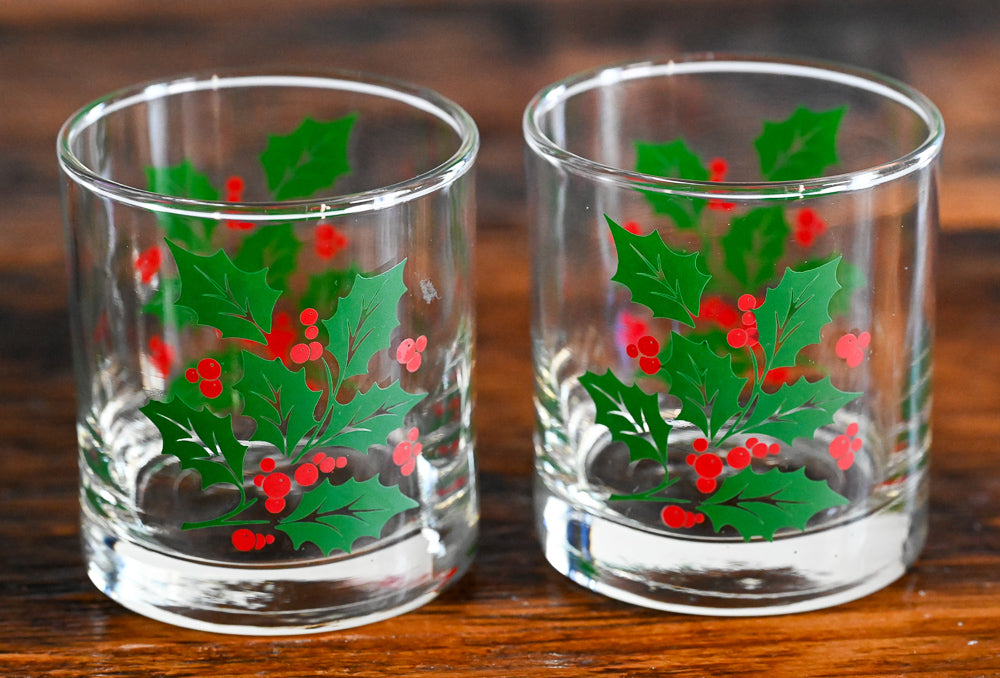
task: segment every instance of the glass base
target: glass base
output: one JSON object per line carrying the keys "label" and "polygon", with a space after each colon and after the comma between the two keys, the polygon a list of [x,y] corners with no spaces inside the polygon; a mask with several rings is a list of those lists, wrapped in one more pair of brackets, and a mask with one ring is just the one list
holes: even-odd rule
{"label": "glass base", "polygon": [[[245,635],[297,635],[349,628],[380,621],[413,610],[435,598],[450,583],[458,579],[471,564],[476,536],[475,528],[460,536],[462,543],[443,544],[438,533],[431,530],[416,530],[387,545],[381,541],[377,548],[292,566],[244,567],[183,559],[152,550],[112,535],[85,515],[82,533],[89,577],[100,590],[126,608],[156,620],[196,630]],[[456,554],[445,562],[440,553]]]}
{"label": "glass base", "polygon": [[776,538],[772,541],[729,539],[699,539],[645,529],[590,512],[568,501],[536,477],[535,494],[537,529],[546,559],[558,571],[590,590],[634,605],[680,613],[719,616],[763,616],[811,611],[849,602],[879,590],[901,577],[924,543],[926,525],[924,512],[912,517],[912,508],[893,503],[862,519],[819,530]]}

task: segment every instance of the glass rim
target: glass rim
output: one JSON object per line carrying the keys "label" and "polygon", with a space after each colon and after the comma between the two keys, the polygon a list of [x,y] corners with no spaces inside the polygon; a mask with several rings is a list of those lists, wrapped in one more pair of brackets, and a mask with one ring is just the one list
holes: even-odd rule
{"label": "glass rim", "polygon": [[[283,221],[355,214],[391,207],[437,191],[453,183],[472,168],[480,147],[479,131],[473,119],[460,105],[432,90],[392,78],[359,71],[332,69],[315,72],[223,69],[189,73],[121,88],[94,100],[74,112],[63,124],[57,136],[57,154],[60,167],[67,176],[88,190],[119,203],[174,215],[223,220],[235,218],[250,221]],[[314,198],[254,202],[244,201],[202,200],[162,194],[104,178],[80,159],[71,148],[80,135],[103,118],[134,105],[185,93],[250,87],[293,87],[350,92],[393,100],[438,118],[456,133],[459,146],[450,157],[431,169],[399,182],[358,192]]]}
{"label": "glass rim", "polygon": [[[944,121],[937,107],[922,93],[900,81],[873,71],[827,61],[733,54],[706,53],[686,55],[673,59],[626,61],[580,72],[550,84],[534,95],[526,107],[522,119],[522,131],[528,147],[536,154],[572,172],[599,181],[623,185],[639,190],[707,199],[719,199],[721,193],[737,199],[765,199],[784,200],[866,189],[910,174],[934,162],[939,155],[944,136]],[[765,75],[785,75],[830,81],[872,93],[903,105],[926,125],[927,133],[919,145],[900,157],[869,168],[802,180],[782,181],[702,181],[661,177],[604,164],[566,150],[542,131],[541,121],[559,106],[580,93],[623,82],[656,77],[710,73],[741,73]]]}

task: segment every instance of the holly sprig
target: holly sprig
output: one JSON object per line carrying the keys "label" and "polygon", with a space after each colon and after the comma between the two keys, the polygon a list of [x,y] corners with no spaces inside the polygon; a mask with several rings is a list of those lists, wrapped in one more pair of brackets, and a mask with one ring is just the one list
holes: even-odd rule
{"label": "holly sprig", "polygon": [[[626,385],[610,369],[602,374],[587,372],[579,379],[596,405],[596,422],[609,428],[612,439],[626,445],[632,462],[649,458],[663,465],[663,481],[656,487],[630,495],[613,495],[612,500],[664,500],[663,492],[678,480],[670,474],[668,453],[671,431],[681,421],[701,432],[703,447],[719,447],[736,436],[767,436],[790,445],[798,438],[811,439],[818,428],[832,424],[835,412],[861,395],[836,388],[827,376],[815,381],[800,379],[771,390],[764,389],[764,376],[775,369],[794,366],[801,352],[820,341],[822,328],[832,320],[829,311],[831,301],[842,287],[837,277],[840,257],[802,269],[786,268],[778,282],[766,291],[763,302],[755,308],[757,343],[744,347],[752,368],[748,373],[734,369],[731,355],[719,355],[707,341],[672,331],[651,376],[660,379],[680,405],[679,412],[668,421],[663,416],[657,394],[644,392],[638,384]],[[782,527],[800,528],[816,513],[848,502],[824,481],[814,481],[803,474],[775,469],[759,475],[748,466],[739,473],[723,480],[720,486],[697,506],[717,531],[732,525],[746,540],[755,537],[770,539]],[[653,316],[691,327],[712,276],[705,271],[703,253],[686,253],[670,248],[656,231],[644,236],[633,233],[606,217],[618,255],[618,265],[612,279],[628,288],[634,302],[647,307]],[[703,489],[715,489],[715,480]]]}
{"label": "holly sprig", "polygon": [[[304,292],[297,295],[292,281],[302,247],[290,222],[258,227],[238,221],[226,222],[233,231],[245,231],[234,249],[212,245],[220,230],[213,219],[162,214],[160,218],[165,247],[175,263],[176,276],[142,271],[152,291],[145,312],[177,327],[208,328],[218,336],[214,349],[173,372],[162,396],[139,408],[161,434],[162,452],[199,475],[203,490],[218,486],[230,488],[235,504],[222,514],[199,522],[183,524],[183,529],[233,528],[232,545],[243,552],[275,543],[275,535],[258,532],[269,527],[287,535],[296,550],[309,542],[327,555],[337,550],[350,552],[358,538],[379,536],[388,520],[419,505],[399,488],[377,476],[360,481],[346,471],[347,454],[367,455],[387,442],[425,393],[405,391],[398,379],[369,385],[368,369],[376,355],[389,350],[399,326],[398,308],[407,290],[403,276],[406,259],[385,271],[364,274],[353,263],[346,268],[330,268],[308,277]],[[356,114],[326,123],[307,118],[290,135],[270,135],[259,160],[273,201],[307,198],[350,172],[346,154]],[[175,166],[146,170],[151,190],[181,197],[218,201],[220,192],[187,158]],[[301,309],[306,339],[288,352],[294,336],[282,308]],[[251,443],[263,444],[272,451],[256,469],[247,467]],[[238,199],[243,181],[227,182],[228,198]],[[412,428],[405,449],[420,447]],[[327,456],[329,449],[340,450],[341,456]],[[292,481],[303,489],[292,494]]]}

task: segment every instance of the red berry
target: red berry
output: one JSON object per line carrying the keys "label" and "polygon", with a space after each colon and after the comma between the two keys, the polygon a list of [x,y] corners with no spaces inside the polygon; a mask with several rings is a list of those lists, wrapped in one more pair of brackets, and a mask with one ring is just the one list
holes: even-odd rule
{"label": "red berry", "polygon": [[638,340],[637,345],[638,348],[641,353],[648,356],[652,356],[656,355],[659,349],[659,343],[655,338],[649,335],[645,335]]}
{"label": "red berry", "polygon": [[291,482],[288,476],[283,473],[272,473],[265,478],[262,484],[263,491],[270,497],[274,499],[281,498],[288,494],[291,488]]}
{"label": "red berry", "polygon": [[218,379],[221,375],[221,366],[215,359],[209,358],[205,358],[200,361],[197,368],[198,374],[203,378],[209,380]]}
{"label": "red berry", "polygon": [[725,175],[728,169],[728,164],[726,160],[722,158],[715,158],[710,163],[709,169],[712,175],[721,178],[721,176]]}
{"label": "red berry", "polygon": [[708,440],[705,438],[699,438],[694,441],[692,446],[695,451],[700,453],[705,451],[708,447]]}
{"label": "red berry", "polygon": [[309,359],[314,361],[319,359],[322,355],[323,351],[323,346],[319,342],[313,341],[308,345],[309,349]]}
{"label": "red berry", "polygon": [[689,454],[688,456],[687,454],[686,460],[687,464],[693,467],[697,459],[697,455],[693,454]]}
{"label": "red berry", "polygon": [[734,328],[727,333],[727,343],[734,348],[740,348],[746,345],[748,340],[748,335],[745,329],[738,328]]}
{"label": "red berry", "polygon": [[272,544],[276,541],[274,535],[267,535],[266,539],[266,543],[268,544]]}
{"label": "red berry", "polygon": [[286,501],[282,498],[273,498],[273,497],[266,500],[265,505],[266,510],[271,513],[280,513],[285,507]]}
{"label": "red berry", "polygon": [[701,476],[707,478],[714,478],[722,473],[723,469],[723,463],[720,457],[714,454],[705,454],[699,456],[696,460],[694,466],[696,472]]}
{"label": "red berry", "polygon": [[257,487],[261,487],[265,476],[261,474],[259,474],[254,477],[254,483]]}
{"label": "red berry", "polygon": [[780,452],[780,445],[777,443],[773,443],[768,446],[767,453],[770,455],[778,455]]}
{"label": "red berry", "polygon": [[850,438],[844,435],[839,435],[829,444],[829,454],[835,459],[839,459],[850,452]]}
{"label": "red berry", "polygon": [[656,357],[644,356],[639,359],[639,367],[645,374],[652,375],[656,373],[660,370],[661,365],[660,360]]}
{"label": "red berry", "polygon": [[322,459],[319,465],[319,470],[324,473],[329,473],[333,471],[336,467],[336,459],[332,457],[327,457]]}
{"label": "red berry", "polygon": [[186,380],[192,383],[196,383],[199,379],[198,371],[194,368],[190,368],[186,370],[185,375]]}
{"label": "red berry", "polygon": [[206,379],[201,382],[199,387],[202,394],[208,398],[216,398],[221,394],[223,389],[221,381],[217,379],[212,379],[210,380]]}
{"label": "red berry", "polygon": [[313,455],[312,459],[313,463],[318,465],[326,456],[323,452],[318,452]]}
{"label": "red berry", "polygon": [[846,471],[850,468],[854,461],[854,456],[853,452],[849,451],[837,460],[837,464],[839,468]]}
{"label": "red berry", "polygon": [[704,522],[705,518],[704,514],[696,514],[695,524],[700,524]]}
{"label": "red berry", "polygon": [[255,540],[255,549],[259,550],[263,549],[267,542],[266,540],[266,536],[262,534],[257,534]]}
{"label": "red berry", "polygon": [[306,339],[313,340],[318,336],[319,330],[315,325],[311,325],[305,329],[305,335]]}
{"label": "red berry", "polygon": [[318,319],[318,312],[313,308],[305,308],[300,315],[300,322],[305,325],[314,325]]}
{"label": "red berry", "polygon": [[741,319],[744,326],[747,327],[755,327],[757,322],[755,315],[752,311],[748,311],[743,314]]}
{"label": "red berry", "polygon": [[226,180],[225,186],[228,193],[240,194],[244,188],[244,183],[241,177],[233,175]]}
{"label": "red berry", "polygon": [[767,456],[768,450],[768,444],[761,442],[755,445],[752,449],[751,452],[754,457],[762,458]]}
{"label": "red berry", "polygon": [[394,447],[393,458],[394,463],[398,465],[403,465],[409,460],[412,455],[412,444],[409,442],[401,442]]}
{"label": "red berry", "polygon": [[263,458],[260,463],[260,469],[266,473],[273,471],[276,466],[276,461],[272,458]]}
{"label": "red berry", "polygon": [[290,357],[293,362],[297,364],[302,364],[308,361],[310,357],[310,347],[304,343],[295,344],[290,351]]}
{"label": "red berry", "polygon": [[317,481],[319,472],[315,464],[309,463],[305,463],[298,467],[294,474],[294,478],[299,485],[305,486],[309,486],[313,484]]}
{"label": "red berry", "polygon": [[845,432],[848,436],[852,437],[857,435],[859,431],[859,425],[855,422],[848,425]]}
{"label": "red berry", "polygon": [[863,445],[863,441],[859,438],[854,438],[851,443],[851,450],[856,452],[856,451],[860,450]]}
{"label": "red berry", "polygon": [[638,357],[639,353],[638,347],[634,344],[629,344],[626,349],[626,352],[629,357],[634,359]]}
{"label": "red berry", "polygon": [[714,491],[717,485],[717,481],[713,478],[699,478],[696,484],[698,490],[704,493],[708,493]]}
{"label": "red berry", "polygon": [[232,536],[232,544],[237,550],[245,552],[253,549],[255,544],[255,538],[254,534],[250,529],[242,528],[235,531]]}
{"label": "red berry", "polygon": [[751,437],[746,440],[744,444],[747,449],[751,449],[758,444],[759,440],[755,437]]}
{"label": "red berry", "polygon": [[661,512],[661,520],[669,527],[674,528],[678,528],[683,526],[685,518],[685,512],[680,506],[674,505],[667,505]]}
{"label": "red berry", "polygon": [[751,294],[745,294],[740,296],[737,302],[738,310],[745,311],[751,311],[757,308],[757,299]]}
{"label": "red berry", "polygon": [[336,468],[343,468],[347,466],[348,462],[347,457],[343,456],[336,459]]}
{"label": "red berry", "polygon": [[726,460],[730,467],[737,470],[742,469],[749,465],[751,459],[750,454],[746,448],[742,447],[736,447],[729,451],[727,455]]}

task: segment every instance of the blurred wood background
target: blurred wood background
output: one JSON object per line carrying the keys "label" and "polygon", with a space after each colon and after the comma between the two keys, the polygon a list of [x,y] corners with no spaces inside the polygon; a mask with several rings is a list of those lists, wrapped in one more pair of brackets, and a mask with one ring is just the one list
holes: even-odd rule
{"label": "blurred wood background", "polygon": [[[1000,358],[991,343],[1000,328],[1000,3],[996,0],[383,0],[226,0],[162,3],[127,0],[8,0],[0,5],[0,469],[0,674],[13,676],[474,675],[843,675],[1000,676]],[[231,66],[361,69],[435,88],[470,111],[483,133],[478,175],[479,229],[479,452],[483,491],[483,537],[477,565],[458,585],[421,610],[383,623],[334,634],[285,640],[230,638],[175,629],[128,613],[96,592],[84,574],[77,541],[75,434],[55,145],[57,128],[77,107],[115,88],[168,75]],[[829,611],[761,620],[701,619],[639,610],[589,593],[549,570],[533,540],[530,494],[532,420],[525,203],[520,116],[530,96],[545,84],[579,70],[615,61],[702,51],[743,51],[831,59],[877,70],[914,84],[940,106],[947,125],[941,196],[942,226],[931,538],[915,569],[885,591]]]}

